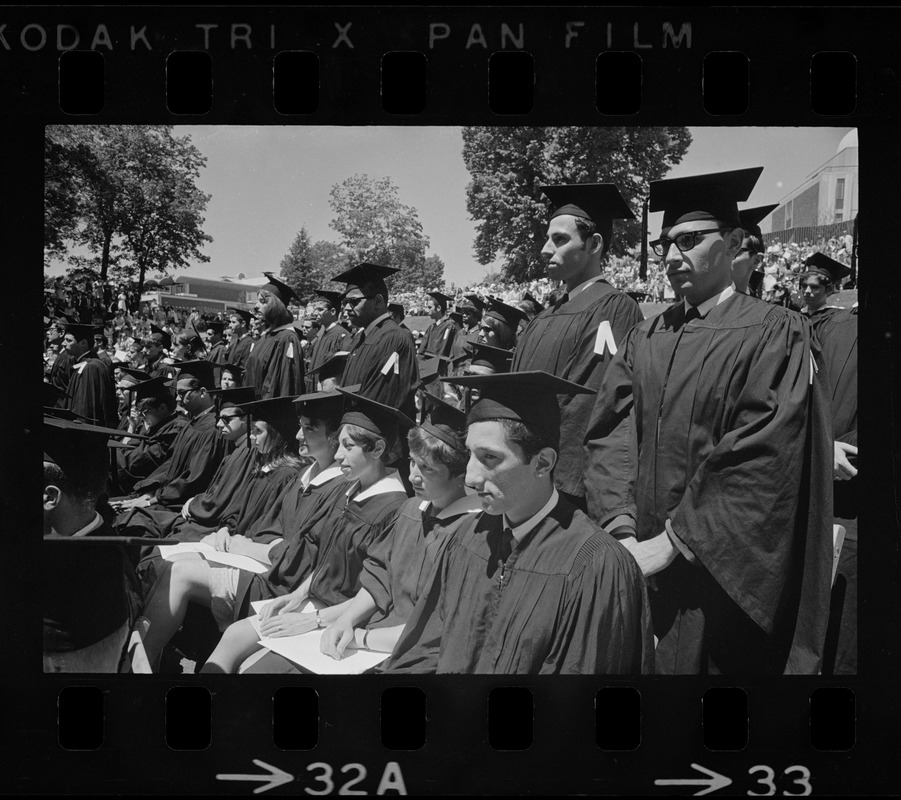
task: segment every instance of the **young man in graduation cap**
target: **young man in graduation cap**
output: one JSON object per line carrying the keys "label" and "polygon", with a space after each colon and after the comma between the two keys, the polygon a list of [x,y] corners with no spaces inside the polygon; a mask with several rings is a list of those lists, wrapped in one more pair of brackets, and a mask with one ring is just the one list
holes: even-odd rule
{"label": "young man in graduation cap", "polygon": [[410,417],[414,412],[414,394],[419,381],[415,347],[408,334],[401,330],[388,311],[389,297],[385,279],[397,272],[396,268],[362,262],[351,269],[333,277],[333,281],[347,284],[343,305],[351,323],[360,329],[350,345],[347,363],[341,384],[346,386],[359,384],[361,394],[385,405],[398,409]]}
{"label": "young man in graduation cap", "polygon": [[653,577],[657,590],[651,593],[658,674],[726,674],[735,675],[816,674],[820,667],[831,574],[832,530],[829,508],[831,451],[822,384],[814,366],[809,326],[801,316],[734,291],[731,265],[744,239],[736,204],[748,198],[762,170],[755,168],[650,183],[650,211],[664,211],[661,238],[650,244],[665,264],[670,282],[683,301],[632,328],[607,370],[588,428],[587,488],[590,514],[630,549],[646,576]]}
{"label": "young man in graduation cap", "polygon": [[264,273],[269,281],[259,291],[256,308],[269,328],[254,345],[245,365],[246,377],[244,384],[255,388],[259,399],[299,395],[305,390],[303,358],[299,336],[293,324],[293,315],[287,307],[292,298],[299,299],[293,289],[269,273]]}
{"label": "young man in graduation cap", "polygon": [[144,369],[153,377],[159,377],[170,378],[173,373],[172,366],[165,361],[165,350],[169,348],[172,342],[170,334],[155,324],[151,324],[151,333],[143,340],[142,349],[146,362]]}
{"label": "young man in graduation cap", "polygon": [[90,325],[70,324],[66,328],[64,345],[69,356],[73,358],[72,372],[67,391],[69,399],[68,408],[86,420],[95,424],[114,428],[118,424],[117,401],[112,370],[98,358],[93,345],[93,335],[100,329]]}
{"label": "young man in graduation cap", "polygon": [[[349,342],[349,333],[338,321],[341,297],[341,293],[325,290],[317,290],[315,300],[313,304],[313,318],[320,326],[319,332],[312,342],[312,348],[309,359],[309,370],[316,370],[337,352],[345,350]],[[315,391],[316,380],[307,376],[307,388],[309,392]]]}
{"label": "young man in graduation cap", "polygon": [[427,355],[440,356],[451,356],[459,330],[457,325],[448,313],[448,308],[452,298],[437,290],[426,293],[430,296],[426,304],[426,310],[432,321],[426,330],[425,334],[418,347],[418,355],[423,358]]}
{"label": "young man in graduation cap", "polygon": [[820,252],[815,252],[804,261],[805,268],[800,277],[800,289],[804,304],[800,312],[813,320],[819,316],[830,316],[842,307],[827,304],[829,297],[840,289],[842,280],[851,274],[851,269]]}
{"label": "young man in graduation cap", "polygon": [[452,378],[448,381],[481,390],[468,415],[466,484],[481,500],[483,512],[463,521],[442,553],[386,668],[388,672],[416,672],[520,674],[638,674],[652,668],[653,648],[644,580],[633,558],[619,543],[559,494],[552,481],[559,445],[559,393],[592,393],[587,389],[541,371]]}
{"label": "young man in graduation cap", "polygon": [[762,234],[759,224],[768,214],[778,207],[778,203],[739,211],[740,226],[745,234],[737,255],[732,260],[732,277],[736,291],[753,296],[758,296],[750,285],[754,275],[763,275],[758,271],[763,263],[766,249],[763,241]]}
{"label": "young man in graduation cap", "polygon": [[388,310],[392,318],[402,330],[409,334],[412,340],[413,338],[413,332],[403,323],[406,316],[405,308],[403,304],[395,302],[388,303]]}
{"label": "young man in graduation cap", "polygon": [[244,368],[254,343],[249,330],[252,314],[247,310],[235,308],[227,308],[227,324],[230,338],[225,357],[226,362]]}
{"label": "young man in graduation cap", "polygon": [[224,328],[224,322],[213,321],[205,324],[205,330],[207,351],[204,357],[209,361],[217,366],[214,372],[215,381],[217,386],[220,386],[221,372],[220,365],[226,363],[226,347],[223,336]]}
{"label": "young man in graduation cap", "polygon": [[124,512],[117,520],[117,526],[128,525],[128,509],[160,504],[172,509],[180,509],[188,498],[205,490],[209,485],[220,463],[230,449],[227,442],[218,435],[213,397],[208,393],[213,387],[213,365],[205,359],[179,364],[181,370],[174,384],[177,403],[187,414],[189,421],[179,432],[173,445],[171,457],[149,476],[135,484],[134,490],[139,496],[116,503],[117,509]]}
{"label": "young man in graduation cap", "polygon": [[117,673],[129,629],[129,602],[125,582],[126,559],[121,547],[115,543],[72,542],[59,540],[113,537],[115,532],[101,517],[96,508],[98,498],[105,494],[109,460],[108,441],[111,436],[122,435],[122,431],[45,416],[43,428],[44,477],[43,482],[43,527],[45,543],[41,561],[43,630],[43,672],[90,673]]}
{"label": "young man in graduation cap", "polygon": [[[609,284],[602,275],[602,263],[611,245],[614,219],[633,219],[633,213],[614,184],[578,184],[541,187],[555,207],[548,224],[547,239],[542,251],[549,279],[564,282],[567,290],[562,298],[534,318],[518,341],[511,371],[543,370],[596,391],[600,385],[606,369],[628,332],[643,316],[635,301]],[[583,442],[594,398],[586,395],[561,396],[561,446],[555,477],[556,488],[582,509],[586,507],[585,498]]]}

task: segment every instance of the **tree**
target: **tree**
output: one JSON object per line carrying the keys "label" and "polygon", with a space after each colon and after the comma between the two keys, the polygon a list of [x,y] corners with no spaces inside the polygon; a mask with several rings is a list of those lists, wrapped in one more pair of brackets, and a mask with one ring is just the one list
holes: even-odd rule
{"label": "tree", "polygon": [[340,235],[340,242],[354,262],[367,261],[401,269],[388,284],[397,290],[415,290],[424,285],[420,282],[427,276],[425,262],[429,239],[424,233],[416,209],[400,202],[398,188],[390,178],[373,179],[365,175],[356,175],[331,188],[329,203],[335,215],[329,225]]}
{"label": "tree", "polygon": [[321,275],[321,283],[315,288],[343,292],[346,285],[332,282],[331,277],[348,269],[353,264],[349,253],[341,245],[325,240],[317,240],[310,249],[310,257],[313,264]]}
{"label": "tree", "polygon": [[300,228],[287,253],[282,259],[280,265],[280,276],[295,292],[302,299],[311,293],[317,286],[319,281],[310,259],[311,240],[305,227]]}
{"label": "tree", "polygon": [[66,256],[70,244],[84,246],[91,256],[75,255],[69,260],[77,266],[94,268],[105,283],[111,271],[120,279],[136,278],[140,287],[149,268],[163,273],[185,267],[193,261],[209,261],[199,249],[212,238],[203,233],[204,214],[209,197],[195,186],[205,159],[187,137],[173,137],[171,126],[92,126],[50,126],[46,131],[45,152],[45,258]]}
{"label": "tree", "polygon": [[[544,265],[540,254],[545,240],[548,204],[539,189],[541,185],[565,183],[611,182],[616,184],[640,221],[642,201],[647,194],[649,182],[663,177],[670,168],[681,161],[691,141],[690,133],[683,127],[463,127],[463,159],[472,179],[467,188],[467,209],[478,224],[473,248],[479,264],[488,265],[499,259],[508,279],[530,279],[544,274]],[[618,223],[611,252],[619,254],[640,240],[640,222]]]}

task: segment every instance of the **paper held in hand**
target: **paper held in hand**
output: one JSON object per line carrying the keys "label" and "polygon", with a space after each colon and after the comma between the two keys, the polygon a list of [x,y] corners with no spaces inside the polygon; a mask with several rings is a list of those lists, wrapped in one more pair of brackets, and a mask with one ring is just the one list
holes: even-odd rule
{"label": "paper held in hand", "polygon": [[[260,638],[260,644],[272,651],[281,655],[309,672],[316,674],[360,674],[387,659],[390,654],[357,649],[349,645],[340,661],[320,652],[320,640],[323,634],[323,629],[316,629],[300,635],[274,638]],[[258,634],[260,621],[258,614],[261,609],[271,601],[255,601],[251,605],[257,615],[248,619]],[[317,607],[311,600],[301,609],[301,613],[314,612]]]}
{"label": "paper held in hand", "polygon": [[268,571],[270,566],[246,555],[216,550],[212,547],[202,542],[188,542],[175,545],[159,546],[161,557],[167,560],[174,560],[186,553],[197,553],[207,560],[213,562],[260,574]]}

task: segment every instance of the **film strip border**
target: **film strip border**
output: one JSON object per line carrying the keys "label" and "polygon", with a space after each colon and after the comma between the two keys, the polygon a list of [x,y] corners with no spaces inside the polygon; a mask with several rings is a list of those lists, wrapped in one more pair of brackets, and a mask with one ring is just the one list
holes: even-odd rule
{"label": "film strip border", "polygon": [[572,124],[629,124],[662,114],[675,123],[691,118],[695,124],[844,124],[884,113],[887,98],[897,92],[890,27],[880,26],[878,9],[864,18],[848,9],[783,9],[758,13],[726,9],[622,9],[412,8],[399,11],[359,8],[304,9],[172,9],[154,12],[121,9],[57,10],[39,15],[24,9],[9,10],[0,24],[0,57],[7,61],[0,85],[8,111],[50,114],[55,121],[93,121],[128,114],[185,122],[252,120],[271,123],[388,124],[489,121],[499,124],[545,122],[546,115],[564,113]]}

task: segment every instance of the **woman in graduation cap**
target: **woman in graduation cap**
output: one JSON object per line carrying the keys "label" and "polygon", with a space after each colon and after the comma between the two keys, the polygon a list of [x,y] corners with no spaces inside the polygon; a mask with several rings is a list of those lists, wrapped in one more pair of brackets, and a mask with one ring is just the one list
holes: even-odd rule
{"label": "woman in graduation cap", "polygon": [[[304,613],[300,611],[310,599],[324,606],[336,606],[352,599],[359,588],[359,578],[367,549],[386,536],[407,496],[397,472],[386,465],[385,460],[394,448],[400,427],[412,427],[413,423],[400,412],[343,388],[351,404],[342,417],[336,459],[345,478],[331,508],[305,521],[304,529],[293,535],[305,538],[302,546],[285,550],[266,575],[252,580],[243,602],[244,606],[251,600],[276,598],[262,610],[259,627],[263,635],[301,633],[324,625],[319,612]],[[242,620],[229,628],[203,668],[203,672],[235,672],[242,661],[259,649],[259,635],[249,620]]]}
{"label": "woman in graduation cap", "polygon": [[[272,545],[278,541],[271,533],[253,527],[263,514],[281,505],[286,486],[296,478],[302,466],[297,456],[297,421],[292,398],[273,398],[269,400],[245,403],[235,407],[251,418],[249,458],[243,458],[240,445],[230,458],[240,462],[237,470],[223,469],[222,483],[230,485],[232,492],[218,492],[231,497],[215,521],[206,517],[207,508],[199,508],[205,498],[195,498],[185,510],[192,521],[173,526],[174,537],[186,541],[201,541],[219,550],[247,555],[265,562]],[[233,620],[239,570],[189,554],[173,562],[156,562],[159,576],[144,614],[150,623],[144,644],[152,665],[183,620],[189,602],[198,602],[209,607],[222,630]],[[245,461],[252,467],[249,471],[240,471]]]}
{"label": "woman in graduation cap", "polygon": [[245,385],[252,386],[256,389],[258,399],[267,399],[273,397],[296,396],[304,392],[303,356],[297,332],[293,325],[293,315],[287,307],[292,298],[299,299],[293,289],[269,273],[264,273],[269,280],[259,291],[256,308],[267,326],[267,330],[253,346],[245,366]]}
{"label": "woman in graduation cap", "polygon": [[427,396],[421,423],[407,434],[411,461],[410,479],[415,495],[402,506],[391,532],[379,543],[369,548],[360,578],[361,588],[350,604],[343,604],[340,616],[324,631],[320,645],[322,652],[339,660],[348,646],[390,653],[396,644],[441,551],[457,527],[467,516],[482,510],[478,497],[466,494],[464,479],[468,455],[465,442],[465,415],[436,397]]}
{"label": "woman in graduation cap", "polygon": [[520,323],[527,318],[526,312],[490,297],[488,310],[483,314],[480,326],[480,332],[478,343],[485,344],[502,349],[511,350],[516,346],[516,332]]}

